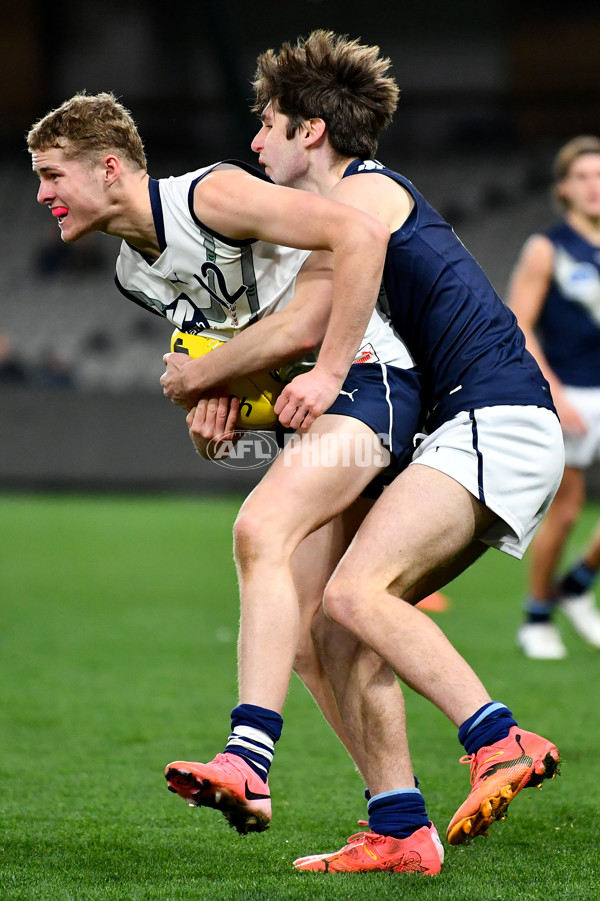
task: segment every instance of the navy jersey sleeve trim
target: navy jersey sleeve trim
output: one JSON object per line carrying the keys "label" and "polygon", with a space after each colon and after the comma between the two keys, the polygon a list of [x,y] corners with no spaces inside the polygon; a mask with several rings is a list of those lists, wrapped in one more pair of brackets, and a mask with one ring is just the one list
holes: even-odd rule
{"label": "navy jersey sleeve trim", "polygon": [[198,226],[224,243],[234,247],[244,247],[255,243],[257,239],[251,238],[236,240],[218,232],[199,219],[194,210],[194,190],[201,179],[210,172],[214,171],[218,166],[225,164],[236,166],[251,175],[267,182],[272,183],[271,179],[258,169],[241,161],[233,159],[226,159],[216,164],[209,170],[192,181],[188,194],[188,205],[191,217]]}

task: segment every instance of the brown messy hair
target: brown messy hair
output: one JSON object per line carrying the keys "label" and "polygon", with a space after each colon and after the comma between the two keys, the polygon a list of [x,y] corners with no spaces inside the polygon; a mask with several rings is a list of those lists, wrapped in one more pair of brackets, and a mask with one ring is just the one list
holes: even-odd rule
{"label": "brown messy hair", "polygon": [[305,120],[316,117],[325,120],[329,142],[336,153],[344,157],[372,158],[377,151],[379,132],[390,124],[398,102],[399,90],[394,79],[387,74],[391,64],[389,58],[381,57],[379,46],[369,46],[325,30],[315,30],[305,39],[298,39],[295,47],[285,42],[278,53],[271,49],[259,56],[253,85],[255,98],[252,110],[260,116],[269,102],[290,119],[286,136],[291,139]]}
{"label": "brown messy hair", "polygon": [[569,174],[573,162],[579,157],[586,154],[600,154],[600,138],[593,135],[581,135],[573,138],[560,148],[554,160],[554,172],[555,180],[553,194],[558,206],[563,210],[567,210],[569,206],[568,201],[561,195],[560,184]]}
{"label": "brown messy hair", "polygon": [[30,152],[56,147],[62,150],[65,156],[70,159],[78,158],[93,161],[104,153],[113,151],[123,156],[136,167],[145,170],[147,166],[143,144],[131,115],[112,93],[100,93],[92,96],[82,92],[77,94],[34,124],[27,136],[27,143]]}

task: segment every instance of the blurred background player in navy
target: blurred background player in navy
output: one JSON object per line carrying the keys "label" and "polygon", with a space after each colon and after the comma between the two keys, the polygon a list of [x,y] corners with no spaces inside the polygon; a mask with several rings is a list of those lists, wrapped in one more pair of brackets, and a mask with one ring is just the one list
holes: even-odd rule
{"label": "blurred background player in navy", "polygon": [[561,659],[567,652],[553,615],[558,608],[569,620],[576,631],[587,643],[600,648],[600,617],[592,590],[600,562],[600,531],[595,532],[584,555],[561,578],[558,571],[566,545],[586,498],[586,470],[600,459],[600,137],[584,135],[573,138],[559,150],[554,163],[554,197],[563,212],[562,221],[545,231],[531,236],[525,244],[512,276],[508,300],[526,336],[527,344],[548,379],[564,433],[566,467],[560,488],[530,548],[530,590],[525,602],[525,620],[518,632],[518,643],[525,655],[534,659]]}

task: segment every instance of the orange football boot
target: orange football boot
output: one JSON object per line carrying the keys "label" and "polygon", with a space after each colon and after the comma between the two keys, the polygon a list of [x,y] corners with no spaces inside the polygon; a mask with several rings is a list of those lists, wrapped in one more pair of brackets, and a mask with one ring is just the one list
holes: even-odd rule
{"label": "orange football boot", "polygon": [[481,748],[476,754],[463,756],[460,762],[471,764],[471,779],[472,789],[468,797],[455,814],[447,829],[447,841],[453,845],[462,844],[479,835],[487,835],[489,826],[496,820],[504,820],[507,815],[507,807],[516,795],[525,787],[540,787],[543,781],[560,774],[558,750],[551,742],[536,734],[524,731],[515,725],[510,728],[509,735],[493,745]]}
{"label": "orange football boot", "polygon": [[203,806],[220,810],[228,821],[241,835],[251,831],[261,832],[268,828],[271,818],[271,803],[269,787],[240,756],[229,753],[220,753],[210,763],[175,761],[166,766],[165,773],[169,790],[181,796],[191,806]]}
{"label": "orange football boot", "polygon": [[431,824],[427,827],[423,826],[406,838],[400,839],[371,832],[363,832],[350,837],[347,844],[341,850],[329,854],[313,855],[297,859],[293,864],[296,869],[306,871],[337,872],[352,872],[361,873],[379,871],[418,873],[434,875],[440,872],[444,857],[444,850],[435,827]]}

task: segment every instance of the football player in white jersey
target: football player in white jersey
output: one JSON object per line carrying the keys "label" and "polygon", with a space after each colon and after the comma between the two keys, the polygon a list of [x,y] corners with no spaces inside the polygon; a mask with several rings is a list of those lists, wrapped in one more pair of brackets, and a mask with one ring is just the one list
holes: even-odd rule
{"label": "football player in white jersey", "polygon": [[[342,292],[350,303],[362,293],[378,292],[388,231],[365,215],[319,197],[280,188],[232,163],[219,164],[173,179],[154,181],[148,176],[142,143],[130,115],[111,95],[77,95],[39,121],[29,133],[29,146],[40,185],[37,199],[51,210],[67,243],[96,230],[124,238],[117,266],[117,284],[128,297],[186,330],[237,338],[215,351],[213,377],[219,384],[218,360],[229,360],[228,379],[237,373],[231,355],[242,360],[246,325],[289,300],[295,283],[296,297],[278,316],[275,341],[254,351],[239,375],[295,359],[316,345],[325,328],[331,293]],[[409,456],[420,413],[419,378],[402,343],[394,339],[388,322],[376,312],[367,330],[366,343],[331,413],[314,428],[318,437],[325,423],[328,438],[337,434],[364,449],[366,435],[375,452],[331,473],[330,462],[306,469],[309,476],[321,476],[314,484],[298,485],[303,500],[306,489],[318,492],[319,506],[301,527],[307,535],[324,522],[324,530],[310,537],[296,553],[294,562],[301,603],[299,611],[295,591],[286,608],[280,597],[267,615],[260,665],[280,654],[286,668],[293,661],[337,733],[362,764],[370,740],[375,743],[363,771],[374,788],[392,776],[373,772],[378,750],[393,774],[401,729],[380,720],[375,689],[362,704],[371,729],[357,754],[342,725],[330,685],[310,641],[310,622],[315,608],[319,606],[325,581],[351,537],[358,516],[353,511],[335,520],[381,470],[384,449],[401,463]],[[272,736],[255,756],[256,771],[232,754],[245,796],[240,810],[226,808],[227,794],[221,790],[221,806],[240,830],[265,827],[271,813],[262,760],[268,762],[281,719],[275,708],[283,706],[286,688],[279,679],[274,689]],[[231,746],[252,746],[252,716],[259,716],[261,698],[250,684],[249,701],[236,716],[238,732]],[[362,665],[373,688],[378,680],[381,660],[369,653]],[[296,273],[307,254],[271,244],[276,240],[310,250],[323,248],[331,254],[311,254],[296,281]],[[385,671],[382,688],[397,699],[401,724],[403,706],[396,682]],[[295,473],[302,455],[289,454]],[[241,675],[256,680],[253,663]],[[438,849],[434,847],[434,865],[439,869]],[[214,802],[214,796],[196,801]]]}
{"label": "football player in white jersey", "polygon": [[[454,845],[486,832],[522,788],[552,777],[557,772],[558,750],[548,739],[520,729],[506,705],[493,702],[476,676],[431,620],[412,606],[419,589],[425,594],[456,575],[492,545],[520,557],[559,483],[563,462],[560,430],[546,382],[525,347],[522,333],[479,267],[449,227],[407,179],[372,158],[378,134],[396,109],[397,89],[378,50],[320,31],[295,46],[264,54],[259,61],[256,104],[264,123],[252,145],[273,181],[339,197],[382,218],[392,231],[384,273],[385,309],[427,377],[429,431],[411,462],[378,499],[335,572],[325,594],[327,614],[346,629],[346,645],[337,637],[324,653],[348,734],[362,738],[360,649],[349,635],[377,650],[402,680],[428,697],[459,727],[459,738],[472,762],[473,788],[447,827],[448,841]],[[286,472],[280,457],[244,505],[235,528],[243,614],[252,626],[260,621],[260,609],[294,594],[288,563],[306,521],[302,516],[313,495],[309,477],[293,470]],[[402,763],[387,785],[379,783],[369,803],[370,832],[355,837],[339,853],[301,858],[296,867],[323,871],[403,868],[401,860],[420,858],[425,872],[436,872],[436,837],[415,784],[402,722]],[[285,425],[314,428],[330,404],[354,356],[361,327],[335,300],[317,366],[286,387],[276,407]],[[255,659],[253,694],[264,707],[246,732],[234,729],[231,739],[241,755],[262,743],[267,754],[273,754],[273,733],[263,709],[280,705],[289,672],[275,672],[276,661]],[[195,390],[206,387],[206,363],[169,361],[165,387],[172,398],[192,402]],[[172,786],[185,796],[185,774],[201,798],[204,785],[208,804],[219,790],[217,766],[179,762],[168,775]],[[262,644],[262,630],[248,628],[257,648]],[[280,504],[280,497],[297,498],[297,504]],[[273,584],[273,599],[265,598],[267,584]],[[241,660],[253,658],[242,646]],[[371,310],[361,311],[365,323]]]}

